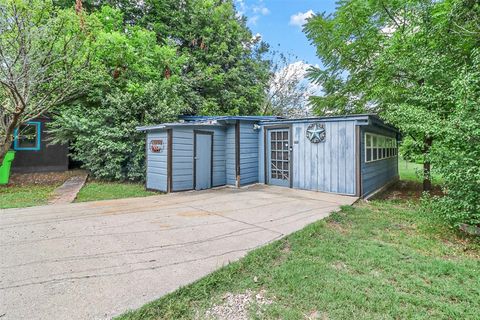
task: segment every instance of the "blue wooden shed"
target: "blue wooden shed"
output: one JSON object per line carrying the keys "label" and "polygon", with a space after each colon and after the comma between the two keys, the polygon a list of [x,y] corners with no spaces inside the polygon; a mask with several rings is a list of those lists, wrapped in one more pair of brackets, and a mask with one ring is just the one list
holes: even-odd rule
{"label": "blue wooden shed", "polygon": [[239,187],[255,183],[261,183],[294,188],[366,197],[398,179],[397,141],[400,133],[393,127],[384,123],[381,119],[374,115],[355,115],[291,119],[267,116],[184,116],[177,122],[136,128],[146,132],[146,165],[147,169],[146,188],[167,192],[190,190],[198,190],[227,185]]}

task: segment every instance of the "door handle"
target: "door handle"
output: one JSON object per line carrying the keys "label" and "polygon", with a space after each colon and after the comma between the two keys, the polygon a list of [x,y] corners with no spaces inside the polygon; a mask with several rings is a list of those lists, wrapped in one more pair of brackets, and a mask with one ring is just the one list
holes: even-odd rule
{"label": "door handle", "polygon": [[198,160],[200,158],[197,156],[193,158],[195,159],[193,160]]}

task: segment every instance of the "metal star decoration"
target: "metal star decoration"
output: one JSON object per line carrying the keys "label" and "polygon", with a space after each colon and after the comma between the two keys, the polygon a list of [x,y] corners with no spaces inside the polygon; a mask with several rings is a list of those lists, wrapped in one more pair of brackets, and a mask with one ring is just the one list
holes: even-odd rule
{"label": "metal star decoration", "polygon": [[309,125],[306,131],[306,135],[308,140],[309,140],[313,143],[317,143],[325,141],[326,134],[324,125],[320,123],[314,123]]}

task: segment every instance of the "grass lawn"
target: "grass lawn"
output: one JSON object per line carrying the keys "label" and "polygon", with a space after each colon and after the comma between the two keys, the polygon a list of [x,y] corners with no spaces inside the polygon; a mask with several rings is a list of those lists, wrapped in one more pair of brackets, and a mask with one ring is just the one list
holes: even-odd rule
{"label": "grass lawn", "polygon": [[0,187],[0,209],[13,208],[25,207],[42,205],[47,204],[50,195],[57,186],[58,185],[30,185],[28,186],[16,186]]}
{"label": "grass lawn", "polygon": [[143,197],[158,194],[158,193],[145,190],[144,184],[129,183],[109,182],[105,182],[93,181],[91,182],[87,182],[85,186],[81,189],[76,198],[75,202],[80,202],[101,200],[118,199],[122,198],[139,197]]}
{"label": "grass lawn", "polygon": [[[423,170],[423,164],[420,164],[409,162],[400,158],[398,163],[400,179],[406,181],[410,181],[422,183],[423,181],[423,177],[421,177]],[[438,184],[442,182],[441,178],[438,174],[432,173],[432,184]]]}
{"label": "grass lawn", "polygon": [[176,319],[205,318],[206,311],[214,305],[221,305],[226,293],[264,292],[271,304],[250,307],[250,318],[257,319],[479,319],[480,301],[480,241],[471,239],[462,239],[418,209],[418,204],[407,202],[378,200],[359,204],[354,207],[345,207],[325,220],[317,222],[285,238],[250,253],[246,257],[219,270],[192,284],[134,311],[122,315],[118,319]]}

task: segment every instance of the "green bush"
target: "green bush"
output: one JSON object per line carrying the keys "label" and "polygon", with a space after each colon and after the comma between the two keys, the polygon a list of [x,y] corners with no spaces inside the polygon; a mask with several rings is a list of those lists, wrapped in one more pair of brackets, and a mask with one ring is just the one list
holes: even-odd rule
{"label": "green bush", "polygon": [[[85,9],[93,11],[87,23],[95,39],[91,62],[96,71],[89,78],[93,84],[87,95],[61,108],[50,128],[57,141],[67,142],[71,145],[72,158],[79,161],[94,177],[111,180],[143,180],[145,172],[145,134],[136,131],[134,127],[171,121],[181,114],[255,114],[264,98],[266,84],[269,75],[267,62],[261,56],[268,47],[257,40],[252,40],[252,34],[243,21],[236,16],[233,1],[189,1],[183,6],[178,6],[178,1],[170,0],[150,3],[140,10],[135,3],[123,3],[115,8],[104,6],[103,2],[87,3]],[[69,1],[61,1],[63,5],[68,6]]]}
{"label": "green bush", "polygon": [[462,223],[480,226],[480,70],[480,55],[478,49],[475,54],[474,64],[460,72],[457,80],[453,82],[456,105],[454,112],[450,113],[442,128],[442,143],[436,148],[432,150],[431,157],[436,169],[444,179],[444,196],[434,198],[428,203],[434,211],[441,215],[452,225],[457,226]]}
{"label": "green bush", "polygon": [[136,131],[136,127],[145,124],[167,122],[175,118],[175,116],[183,110],[184,103],[179,99],[176,93],[177,85],[173,82],[165,82],[147,83],[141,93],[124,92],[120,89],[116,89],[107,95],[100,106],[94,107],[82,104],[77,104],[66,109],[55,119],[54,128],[58,128],[65,139],[69,139],[73,159],[81,162],[84,168],[88,169],[94,177],[109,180],[143,180],[145,173],[145,133]]}

